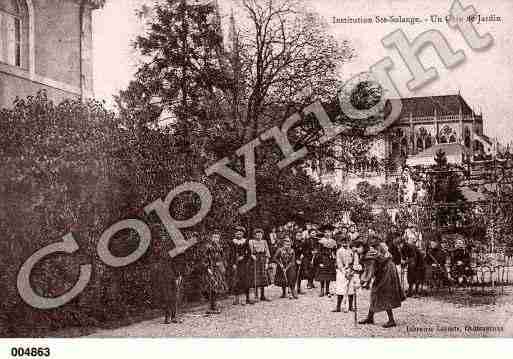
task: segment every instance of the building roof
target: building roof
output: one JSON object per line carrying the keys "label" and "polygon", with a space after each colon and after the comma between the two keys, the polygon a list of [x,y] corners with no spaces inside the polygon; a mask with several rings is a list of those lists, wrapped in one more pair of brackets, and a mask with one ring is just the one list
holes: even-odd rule
{"label": "building roof", "polygon": [[433,116],[436,108],[437,115],[458,115],[461,107],[462,115],[471,115],[473,111],[460,94],[456,95],[429,96],[423,97],[419,97],[401,98],[402,106],[403,105],[400,117],[410,117],[410,112],[413,117]]}
{"label": "building roof", "polygon": [[478,192],[473,190],[468,187],[461,187],[461,192],[465,198],[468,202],[477,202],[486,200],[487,198],[485,194]]}

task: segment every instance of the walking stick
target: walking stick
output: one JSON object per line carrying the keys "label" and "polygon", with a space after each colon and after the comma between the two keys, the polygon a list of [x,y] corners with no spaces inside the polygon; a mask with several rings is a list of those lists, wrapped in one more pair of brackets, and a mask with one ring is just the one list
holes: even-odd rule
{"label": "walking stick", "polygon": [[301,281],[300,279],[302,264],[303,264],[303,260],[300,260],[299,268],[298,271],[296,281],[296,289],[298,285]]}
{"label": "walking stick", "polygon": [[177,279],[177,288],[176,292],[175,309],[175,317],[178,322],[181,320],[178,318],[179,312],[179,301],[181,296],[180,292],[182,284],[182,275],[180,274]]}
{"label": "walking stick", "polygon": [[255,254],[254,267],[254,283],[255,295],[255,299],[258,303],[259,299],[258,295],[257,280],[257,258]]}
{"label": "walking stick", "polygon": [[278,260],[278,264],[280,265],[280,269],[281,268],[284,275],[285,280],[287,285],[287,292],[289,291],[290,287],[288,278],[286,269],[281,260]]}
{"label": "walking stick", "polygon": [[354,326],[356,327],[358,323],[358,311],[357,298],[357,294],[358,290],[359,289],[355,288],[354,295]]}
{"label": "walking stick", "polygon": [[401,286],[404,291],[404,284],[405,270],[403,266],[401,264]]}

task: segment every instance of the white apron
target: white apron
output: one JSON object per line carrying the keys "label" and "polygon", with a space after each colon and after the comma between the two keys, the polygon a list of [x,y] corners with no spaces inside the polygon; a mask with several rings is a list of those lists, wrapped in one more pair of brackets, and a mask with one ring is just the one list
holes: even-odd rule
{"label": "white apron", "polygon": [[357,275],[353,275],[346,279],[346,271],[352,273],[351,268],[353,264],[354,253],[350,249],[346,249],[342,247],[343,248],[338,249],[336,255],[337,263],[337,267],[335,289],[335,293],[338,295],[353,295],[355,292],[355,280],[359,280]]}

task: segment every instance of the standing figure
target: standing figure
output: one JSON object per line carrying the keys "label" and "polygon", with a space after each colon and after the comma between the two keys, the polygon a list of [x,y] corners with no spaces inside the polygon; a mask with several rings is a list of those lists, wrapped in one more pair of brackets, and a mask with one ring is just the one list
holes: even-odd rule
{"label": "standing figure", "polygon": [[165,312],[165,324],[174,323],[179,323],[176,317],[177,311],[177,302],[178,298],[177,293],[177,277],[172,260],[167,253],[163,254],[154,267],[152,282],[154,285],[153,295],[154,293],[154,303]]}
{"label": "standing figure", "polygon": [[[278,248],[278,235],[275,228],[274,227],[269,235],[268,242],[268,246],[270,254],[270,258],[272,259],[274,256],[274,254]],[[268,269],[268,275],[269,283],[274,283],[274,279],[276,274],[277,268],[277,264],[271,260],[269,264]]]}
{"label": "standing figure", "polygon": [[401,258],[401,254],[399,246],[400,240],[400,235],[398,230],[396,226],[392,225],[387,235],[386,243],[390,253],[392,255],[392,259],[397,269],[400,273]]}
{"label": "standing figure", "polygon": [[305,241],[303,235],[303,230],[297,230],[292,247],[294,251],[296,260],[297,281],[297,294],[304,294],[301,289],[301,282],[303,278],[306,278],[305,273],[305,258],[304,253]]}
{"label": "standing figure", "polygon": [[320,282],[321,286],[320,297],[326,296],[331,297],[330,288],[330,282],[335,281],[336,277],[335,255],[336,243],[331,237],[331,227],[325,226],[325,235],[319,242],[319,251],[316,257],[315,264],[317,268],[316,276],[316,280]]}
{"label": "standing figure", "polygon": [[[250,298],[249,293],[251,285],[251,280],[250,265],[251,255],[249,245],[247,240],[244,236],[245,231],[244,227],[236,227],[235,237],[232,241],[232,246],[230,263],[234,272],[234,281],[233,288],[234,300],[233,304],[235,305],[239,304],[239,297],[245,295],[247,304],[255,304]],[[241,305],[245,304],[240,300]]]}
{"label": "standing figure", "polygon": [[419,293],[419,288],[423,283],[425,275],[425,268],[423,255],[419,249],[415,244],[416,238],[412,236],[405,235],[406,239],[403,242],[401,249],[402,264],[407,267],[407,275],[408,287],[407,296],[409,297]]}
{"label": "standing figure", "polygon": [[355,253],[349,247],[348,236],[339,235],[340,245],[336,253],[336,266],[337,270],[336,275],[336,281],[335,290],[337,297],[337,304],[336,309],[332,312],[341,312],[341,306],[345,296],[347,296],[348,304],[348,309],[344,308],[344,312],[353,311],[353,300],[355,292],[355,282],[354,284],[355,273],[353,265],[359,261],[355,259]]}
{"label": "standing figure", "polygon": [[351,223],[349,229],[349,234],[348,232],[349,238],[352,242],[353,241],[357,240],[359,237],[360,236],[356,225],[355,223]]}
{"label": "standing figure", "polygon": [[451,254],[451,262],[450,267],[451,273],[451,277],[456,280],[457,285],[463,285],[467,283],[470,279],[474,273],[471,267],[471,253],[467,248],[464,241],[458,238],[455,243],[455,248]]}
{"label": "standing figure", "polygon": [[441,247],[439,241],[439,234],[430,234],[431,238],[429,240],[429,246],[426,252],[425,263],[426,267],[425,272],[425,276],[426,282],[434,286],[439,287],[443,284],[449,283],[446,267],[447,256],[445,251]]}
{"label": "standing figure", "polygon": [[270,301],[265,295],[265,287],[269,286],[268,271],[267,272],[270,256],[270,252],[267,241],[263,240],[264,232],[262,229],[254,229],[254,239],[249,240],[249,244],[252,261],[251,262],[251,273],[253,273],[254,277],[255,296],[258,296],[257,288],[260,288],[260,300],[265,301]]}
{"label": "standing figure", "polygon": [[385,328],[395,327],[396,323],[393,316],[393,309],[401,306],[401,302],[406,299],[403,290],[401,286],[399,277],[391,256],[385,243],[376,241],[370,244],[374,251],[366,251],[363,245],[359,246],[358,251],[361,255],[364,268],[364,272],[361,278],[362,281],[369,281],[372,276],[374,279],[371,290],[370,299],[370,304],[367,318],[359,322],[361,324],[374,324],[374,314],[379,312],[386,311],[388,316],[388,322],[382,326]]}
{"label": "standing figure", "polygon": [[198,254],[197,262],[199,267],[200,279],[202,292],[206,293],[209,299],[209,309],[206,314],[219,314],[220,310],[217,304],[217,299],[219,295],[228,292],[228,287],[225,276],[226,270],[226,265],[222,246],[220,240],[220,233],[215,231],[210,238],[205,236],[204,239],[200,241],[197,254]]}
{"label": "standing figure", "polygon": [[295,285],[297,277],[296,268],[296,260],[295,255],[290,238],[287,235],[283,240],[282,244],[273,257],[273,261],[277,263],[278,267],[275,281],[275,285],[282,287],[282,293],[281,298],[285,298],[287,289],[288,287],[290,291],[289,299],[298,299],[295,289]]}
{"label": "standing figure", "polygon": [[[319,239],[316,228],[311,228],[308,237],[306,238],[305,253],[304,261],[307,266],[308,270],[307,269],[306,275],[308,280],[307,289],[315,289],[314,281],[317,268],[316,269],[315,263],[316,263],[315,259],[318,253],[318,243]],[[308,262],[305,260],[308,259]]]}

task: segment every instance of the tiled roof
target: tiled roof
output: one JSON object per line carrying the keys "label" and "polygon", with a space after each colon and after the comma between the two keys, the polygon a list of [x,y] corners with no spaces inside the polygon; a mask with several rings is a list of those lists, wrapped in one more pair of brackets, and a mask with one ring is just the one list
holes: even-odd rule
{"label": "tiled roof", "polygon": [[413,117],[433,116],[435,109],[436,109],[438,115],[458,115],[461,107],[463,115],[471,115],[473,111],[463,98],[459,95],[449,95],[435,96],[419,97],[401,98],[402,105],[403,105],[400,117],[409,117],[411,112]]}

